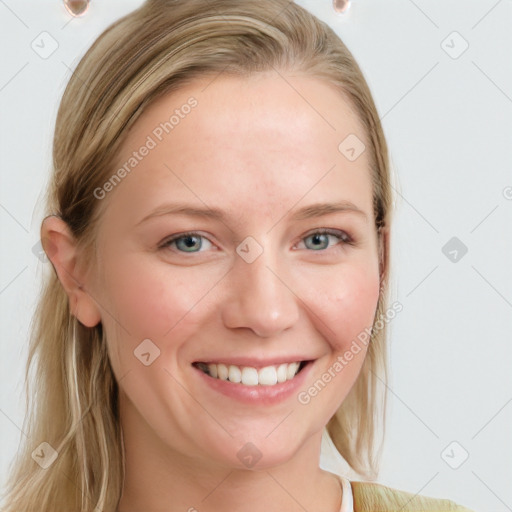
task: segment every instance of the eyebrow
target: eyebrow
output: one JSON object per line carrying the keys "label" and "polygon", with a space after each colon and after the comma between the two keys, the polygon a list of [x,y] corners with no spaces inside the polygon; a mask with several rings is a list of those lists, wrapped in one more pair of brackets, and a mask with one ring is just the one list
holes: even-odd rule
{"label": "eyebrow", "polygon": [[[177,203],[167,203],[160,206],[154,210],[137,223],[137,226],[152,218],[168,215],[186,215],[194,217],[216,219],[225,222],[227,217],[225,212],[218,208],[196,207],[187,204]],[[335,213],[354,213],[364,218],[368,222],[368,217],[366,213],[351,202],[346,200],[342,200],[334,203],[317,203],[304,207],[289,214],[290,218],[295,221],[313,218]]]}

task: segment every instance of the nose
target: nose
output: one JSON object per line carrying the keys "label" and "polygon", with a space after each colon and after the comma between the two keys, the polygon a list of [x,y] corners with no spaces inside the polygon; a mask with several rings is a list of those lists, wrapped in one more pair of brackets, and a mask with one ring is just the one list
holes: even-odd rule
{"label": "nose", "polygon": [[222,307],[222,316],[225,327],[233,329],[240,328],[250,329],[260,337],[272,337],[293,326],[299,319],[298,297],[294,293],[292,284],[286,278],[290,274],[278,269],[282,269],[270,251],[266,249],[251,264],[236,254],[234,267],[230,273],[227,285],[229,290],[228,296]]}

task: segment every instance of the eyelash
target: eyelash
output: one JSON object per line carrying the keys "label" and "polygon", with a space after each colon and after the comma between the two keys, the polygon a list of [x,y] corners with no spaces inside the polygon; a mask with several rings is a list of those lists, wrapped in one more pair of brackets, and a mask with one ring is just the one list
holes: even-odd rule
{"label": "eyelash", "polygon": [[[305,239],[314,235],[320,235],[324,234],[331,235],[337,238],[341,243],[335,245],[346,245],[355,246],[356,244],[355,240],[350,235],[344,231],[335,229],[325,228],[321,228],[305,235],[301,240],[302,241]],[[162,243],[159,247],[159,249],[168,249],[172,244],[178,240],[192,236],[208,239],[205,236],[197,232],[190,231],[192,232],[186,232],[174,235]],[[193,251],[189,253],[185,251],[177,251],[178,253],[185,254],[193,254],[203,251]],[[328,249],[321,249],[317,251],[313,250],[308,250],[311,252],[326,252]]]}

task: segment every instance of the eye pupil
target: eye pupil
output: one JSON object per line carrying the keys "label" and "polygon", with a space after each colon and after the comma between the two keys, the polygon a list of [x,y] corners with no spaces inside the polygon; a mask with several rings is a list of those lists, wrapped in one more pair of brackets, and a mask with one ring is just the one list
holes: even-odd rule
{"label": "eye pupil", "polygon": [[328,237],[328,235],[323,233],[318,233],[311,235],[311,239],[313,240],[314,248],[325,248],[327,247],[329,242]]}
{"label": "eye pupil", "polygon": [[201,247],[200,238],[196,236],[191,235],[187,235],[177,240],[177,244],[178,244],[182,241],[186,242],[185,243],[185,248],[192,249]]}

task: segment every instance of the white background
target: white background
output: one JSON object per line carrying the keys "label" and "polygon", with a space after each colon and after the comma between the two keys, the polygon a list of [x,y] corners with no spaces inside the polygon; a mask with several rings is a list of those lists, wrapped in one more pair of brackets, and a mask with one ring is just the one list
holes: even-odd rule
{"label": "white background", "polygon": [[[389,418],[379,482],[414,493],[451,499],[477,511],[496,512],[512,511],[512,336],[512,34],[512,1],[398,0],[355,0],[347,15],[335,15],[329,0],[297,1],[334,28],[358,60],[372,90],[390,147],[395,178],[396,210],[392,244],[393,296],[404,308],[391,323],[390,349]],[[83,18],[71,18],[58,0],[0,0],[0,36],[2,63],[0,70],[0,224],[1,228],[0,297],[1,325],[0,366],[0,484],[6,479],[9,462],[17,450],[23,419],[23,376],[28,332],[43,264],[31,251],[38,240],[42,217],[41,194],[50,170],[52,133],[58,102],[71,71],[90,44],[112,22],[143,3],[139,0],[93,0],[90,11]],[[46,60],[31,48],[46,30],[59,46]],[[441,249],[454,236],[469,249],[454,263]],[[325,442],[321,466],[345,473],[346,467]],[[470,457],[457,469],[452,469],[440,454],[455,440],[446,457],[454,466],[465,449]]]}

